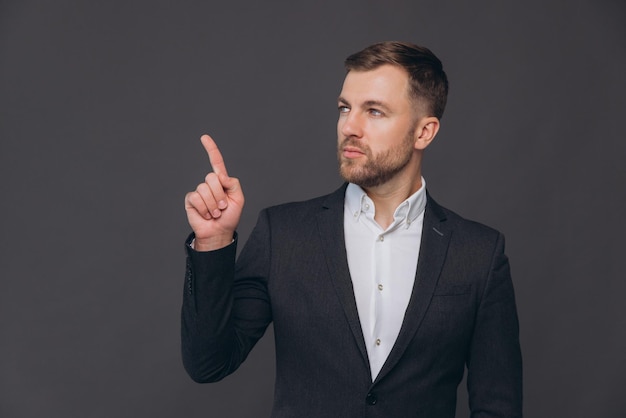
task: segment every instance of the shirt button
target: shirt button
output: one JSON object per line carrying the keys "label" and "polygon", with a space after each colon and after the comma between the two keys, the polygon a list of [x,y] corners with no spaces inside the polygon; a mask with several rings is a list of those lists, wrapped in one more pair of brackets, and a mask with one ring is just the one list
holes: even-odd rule
{"label": "shirt button", "polygon": [[380,338],[379,340],[378,338],[375,343],[376,343],[377,346],[380,346],[381,342]]}
{"label": "shirt button", "polygon": [[383,235],[379,235],[378,240],[378,241],[382,242],[384,241],[384,237]]}
{"label": "shirt button", "polygon": [[383,290],[383,286],[384,285],[380,284],[379,283],[378,288],[381,292]]}
{"label": "shirt button", "polygon": [[365,210],[368,210],[370,208],[369,204],[366,203],[364,206]]}

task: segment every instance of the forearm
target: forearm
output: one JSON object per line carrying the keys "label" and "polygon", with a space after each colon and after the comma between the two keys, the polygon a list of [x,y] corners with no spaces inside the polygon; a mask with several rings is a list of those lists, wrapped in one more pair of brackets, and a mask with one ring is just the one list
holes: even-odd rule
{"label": "forearm", "polygon": [[519,328],[514,293],[508,261],[503,251],[504,244],[501,236],[494,253],[492,266],[476,316],[476,321],[468,359],[468,386],[471,414],[471,418],[522,418],[522,363],[519,339]]}
{"label": "forearm", "polygon": [[236,246],[236,241],[219,250],[208,252],[199,252],[188,247],[189,239],[187,245],[187,266],[182,309],[181,338],[183,363],[186,370],[193,380],[200,382],[217,381],[234,371],[241,362],[235,329],[231,319],[233,300],[233,283]]}
{"label": "forearm", "polygon": [[236,233],[230,245],[217,250],[206,252],[198,252],[189,247],[190,238],[187,243],[187,269],[183,301],[181,330],[183,361],[188,374],[197,382],[213,382],[223,378],[236,370],[245,359],[256,343],[263,335],[272,318],[267,286],[268,265],[270,258],[268,251],[266,224],[260,221],[242,252],[242,263],[246,268],[236,270],[235,263],[237,240]]}

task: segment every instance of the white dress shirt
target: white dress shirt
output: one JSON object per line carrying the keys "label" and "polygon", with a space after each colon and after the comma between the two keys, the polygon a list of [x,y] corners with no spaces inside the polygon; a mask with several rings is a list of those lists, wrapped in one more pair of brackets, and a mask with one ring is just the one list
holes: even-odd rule
{"label": "white dress shirt", "polygon": [[372,381],[376,378],[388,356],[398,336],[413,288],[421,239],[424,211],[426,201],[425,182],[422,177],[422,187],[397,207],[394,213],[394,222],[384,231],[375,220],[375,210],[374,203],[360,187],[354,184],[347,185],[344,209],[344,228],[347,256],[360,322],[366,345],[370,365]]}

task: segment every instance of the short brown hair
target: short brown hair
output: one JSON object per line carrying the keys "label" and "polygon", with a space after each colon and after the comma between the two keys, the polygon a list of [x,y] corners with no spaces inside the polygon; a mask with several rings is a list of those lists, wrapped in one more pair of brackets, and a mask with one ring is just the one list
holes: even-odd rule
{"label": "short brown hair", "polygon": [[429,49],[411,43],[392,41],[388,41],[374,44],[360,51],[349,56],[345,61],[346,71],[370,71],[386,64],[397,65],[408,72],[410,83],[410,97],[416,101],[425,103],[427,112],[441,120],[446,105],[448,89],[448,81],[441,62]]}

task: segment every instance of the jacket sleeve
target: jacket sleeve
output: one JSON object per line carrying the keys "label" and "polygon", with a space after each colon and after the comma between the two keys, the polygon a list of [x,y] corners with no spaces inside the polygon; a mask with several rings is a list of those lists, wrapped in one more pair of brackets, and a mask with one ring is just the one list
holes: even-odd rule
{"label": "jacket sleeve", "polygon": [[479,305],[467,362],[468,374],[467,381],[471,418],[522,418],[522,363],[519,339],[519,328],[513,287],[508,260],[504,252],[504,238],[500,233],[493,253],[491,265]]}
{"label": "jacket sleeve", "polygon": [[187,264],[181,318],[181,339],[183,364],[190,377],[198,383],[213,382],[220,380],[232,373],[240,366],[256,343],[262,336],[271,321],[271,311],[267,287],[267,276],[269,269],[269,239],[267,222],[262,221],[265,217],[260,216],[259,221],[242,252],[239,261],[235,264],[237,241],[236,235],[232,244],[222,249],[206,252],[197,252],[189,246],[193,239],[193,234],[186,240]]}

